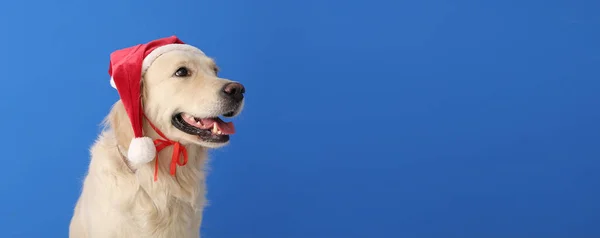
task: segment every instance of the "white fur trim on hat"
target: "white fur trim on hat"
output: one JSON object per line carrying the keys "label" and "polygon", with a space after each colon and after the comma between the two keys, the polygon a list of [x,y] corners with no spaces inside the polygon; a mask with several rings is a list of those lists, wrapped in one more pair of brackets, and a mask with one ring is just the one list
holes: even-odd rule
{"label": "white fur trim on hat", "polygon": [[148,137],[141,137],[139,138],[134,138],[131,142],[129,147],[128,152],[127,158],[132,164],[137,165],[150,162],[155,158],[156,154],[156,149],[154,143],[152,139]]}
{"label": "white fur trim on hat", "polygon": [[[162,46],[158,47],[148,54],[144,59],[142,65],[142,76],[155,60],[161,55],[171,51],[184,51],[202,55],[205,55],[203,51],[202,51],[196,47],[186,44],[169,44]],[[116,89],[116,86],[112,77],[111,78],[110,83],[112,87]]]}
{"label": "white fur trim on hat", "polygon": [[114,87],[112,88],[117,89],[116,86],[116,85],[114,81],[113,77],[111,77],[110,82],[111,87]]}
{"label": "white fur trim on hat", "polygon": [[175,51],[184,51],[198,54],[203,55],[205,55],[204,52],[197,48],[188,44],[169,44],[162,46],[158,47],[151,52],[144,58],[142,68],[142,76],[155,60],[160,56],[168,52]]}

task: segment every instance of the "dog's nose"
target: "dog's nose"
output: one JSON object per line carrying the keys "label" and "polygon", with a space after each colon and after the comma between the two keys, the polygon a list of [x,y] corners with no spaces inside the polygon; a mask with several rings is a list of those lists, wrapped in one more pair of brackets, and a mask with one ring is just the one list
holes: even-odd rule
{"label": "dog's nose", "polygon": [[224,97],[229,98],[237,102],[241,101],[244,98],[245,88],[242,84],[234,82],[230,82],[232,83],[227,83],[223,88],[222,93]]}

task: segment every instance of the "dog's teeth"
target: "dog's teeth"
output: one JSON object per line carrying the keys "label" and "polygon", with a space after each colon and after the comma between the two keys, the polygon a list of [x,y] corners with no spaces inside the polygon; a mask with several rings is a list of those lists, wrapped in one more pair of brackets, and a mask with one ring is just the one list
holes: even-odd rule
{"label": "dog's teeth", "polygon": [[196,121],[197,126],[198,125],[202,125],[200,121]]}
{"label": "dog's teeth", "polygon": [[217,134],[219,132],[218,128],[216,124],[213,124],[212,132],[215,134]]}

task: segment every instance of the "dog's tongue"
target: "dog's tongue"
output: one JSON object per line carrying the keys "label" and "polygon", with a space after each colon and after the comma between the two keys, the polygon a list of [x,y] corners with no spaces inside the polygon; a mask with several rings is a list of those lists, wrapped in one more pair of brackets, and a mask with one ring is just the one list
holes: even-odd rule
{"label": "dog's tongue", "polygon": [[233,123],[231,122],[225,122],[219,118],[217,117],[218,118],[213,118],[201,119],[201,123],[204,125],[211,125],[216,124],[219,130],[225,135],[230,135],[235,133],[235,129]]}

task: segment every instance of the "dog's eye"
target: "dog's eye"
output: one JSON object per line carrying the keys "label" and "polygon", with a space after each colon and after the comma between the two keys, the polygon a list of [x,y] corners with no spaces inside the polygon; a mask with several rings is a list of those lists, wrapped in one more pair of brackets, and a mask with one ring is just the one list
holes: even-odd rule
{"label": "dog's eye", "polygon": [[185,67],[180,67],[175,73],[174,75],[178,77],[186,77],[190,75],[190,71]]}

